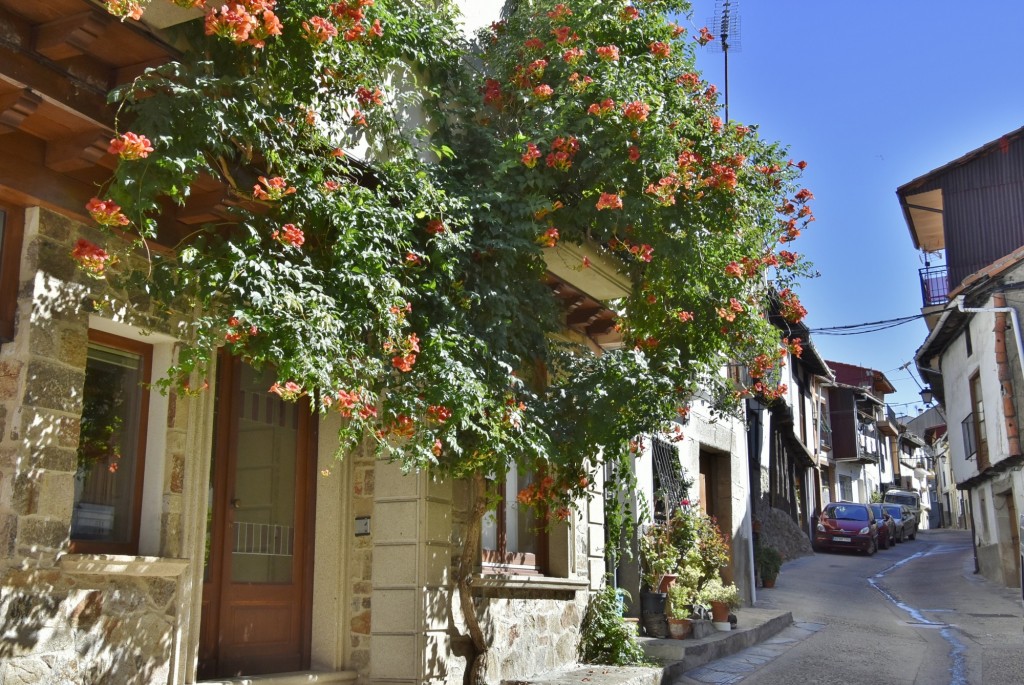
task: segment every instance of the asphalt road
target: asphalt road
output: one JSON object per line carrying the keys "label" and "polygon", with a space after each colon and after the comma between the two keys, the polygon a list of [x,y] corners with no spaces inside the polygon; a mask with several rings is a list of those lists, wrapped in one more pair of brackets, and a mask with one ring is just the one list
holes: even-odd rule
{"label": "asphalt road", "polygon": [[[920,531],[916,541],[908,541],[870,557],[853,553],[822,553],[785,563],[775,589],[759,590],[758,606],[791,610],[795,622],[816,626],[781,654],[742,679],[744,684],[773,685],[843,684],[854,685],[1024,685],[1024,612],[1019,589],[1003,589],[974,574],[970,534],[965,531]],[[716,682],[706,669],[700,682]],[[719,683],[741,682],[724,678]]]}

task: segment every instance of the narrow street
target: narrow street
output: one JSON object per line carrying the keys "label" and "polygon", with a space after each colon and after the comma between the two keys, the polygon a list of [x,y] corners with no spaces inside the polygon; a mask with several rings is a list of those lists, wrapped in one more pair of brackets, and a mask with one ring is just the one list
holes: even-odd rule
{"label": "narrow street", "polygon": [[[791,611],[797,626],[779,636],[777,643],[758,646],[687,673],[679,683],[747,683],[770,684],[842,683],[846,685],[1015,685],[1024,682],[1024,616],[1018,591],[998,587],[974,574],[970,534],[965,531],[922,531],[916,539],[869,557],[852,553],[821,553],[786,563],[775,589],[759,591],[759,605]],[[744,661],[762,664],[752,673],[738,668]]]}

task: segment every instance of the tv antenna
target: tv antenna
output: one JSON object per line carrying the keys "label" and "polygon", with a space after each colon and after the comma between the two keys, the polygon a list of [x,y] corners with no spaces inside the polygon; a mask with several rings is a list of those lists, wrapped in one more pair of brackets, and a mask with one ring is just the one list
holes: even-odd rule
{"label": "tv antenna", "polygon": [[716,0],[714,17],[708,22],[713,32],[716,28],[718,32],[718,40],[710,45],[716,50],[721,50],[724,57],[724,82],[725,116],[726,124],[729,120],[729,80],[728,57],[730,49],[740,51],[741,25],[737,0]]}

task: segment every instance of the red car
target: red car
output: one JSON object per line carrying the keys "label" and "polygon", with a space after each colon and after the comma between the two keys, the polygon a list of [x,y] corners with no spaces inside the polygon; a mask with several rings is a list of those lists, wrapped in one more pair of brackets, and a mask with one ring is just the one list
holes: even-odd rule
{"label": "red car", "polygon": [[878,550],[878,528],[874,515],[868,505],[849,502],[836,502],[826,505],[819,519],[814,540],[814,549],[834,550],[841,549],[862,551],[871,556]]}

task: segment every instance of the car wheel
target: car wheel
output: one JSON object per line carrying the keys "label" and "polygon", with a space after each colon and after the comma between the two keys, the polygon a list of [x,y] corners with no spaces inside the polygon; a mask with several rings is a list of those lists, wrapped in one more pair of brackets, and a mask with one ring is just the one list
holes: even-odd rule
{"label": "car wheel", "polygon": [[895,539],[897,543],[902,543],[903,541],[903,529],[900,529],[898,536]]}
{"label": "car wheel", "polygon": [[871,556],[875,554],[878,548],[878,544],[877,537],[870,539],[866,554],[867,556]]}
{"label": "car wheel", "polygon": [[888,537],[887,535],[885,540],[881,540],[881,536],[879,536],[878,548],[884,550],[888,548]]}
{"label": "car wheel", "polygon": [[908,536],[910,540],[916,540],[916,535],[917,533],[916,528],[914,532]]}

